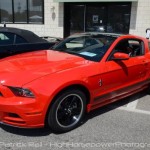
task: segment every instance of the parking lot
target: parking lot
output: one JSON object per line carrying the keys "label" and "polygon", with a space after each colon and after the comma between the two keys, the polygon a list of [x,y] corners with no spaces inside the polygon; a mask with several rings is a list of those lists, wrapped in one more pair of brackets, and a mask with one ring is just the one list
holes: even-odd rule
{"label": "parking lot", "polygon": [[126,150],[130,149],[135,150],[142,150],[140,149],[149,150],[150,148],[150,127],[149,129],[150,123],[150,96],[145,93],[146,92],[142,92],[132,96],[99,109],[94,111],[87,115],[81,126],[72,131],[62,134],[53,134],[50,130],[46,129],[21,129],[0,125],[0,149],[3,150],[30,149],[40,149],[46,150],[50,149],[54,150],[59,149],[67,150],[72,149],[76,149],[80,150],[81,149],[90,150],[92,149],[97,150],[101,149],[112,150]]}

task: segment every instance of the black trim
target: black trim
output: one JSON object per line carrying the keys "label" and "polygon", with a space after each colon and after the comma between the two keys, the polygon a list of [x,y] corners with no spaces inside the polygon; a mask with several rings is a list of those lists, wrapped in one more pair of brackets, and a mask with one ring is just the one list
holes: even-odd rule
{"label": "black trim", "polygon": [[[111,98],[112,99],[116,97],[117,94],[117,96],[121,96],[122,95],[130,93],[126,91],[131,91],[131,92],[138,89],[150,83],[150,79],[147,79],[147,80],[140,82],[130,86],[117,90],[110,93],[105,94],[101,96],[94,98],[95,103],[96,102],[104,99],[108,99],[107,100]],[[121,93],[125,93],[123,94],[119,94]],[[112,96],[113,95],[115,95],[116,96]],[[138,86],[139,88],[137,88]]]}
{"label": "black trim", "polygon": [[1,19],[1,8],[0,11],[0,22],[2,22]]}
{"label": "black trim", "polygon": [[29,5],[28,0],[26,0],[27,6],[27,24],[29,24]]}
{"label": "black trim", "polygon": [[44,16],[45,12],[45,8],[44,10],[45,6],[44,0],[43,0],[42,9],[42,17],[43,15],[42,22],[44,25],[45,21],[45,14]]}
{"label": "black trim", "polygon": [[66,38],[69,34],[70,36],[70,20],[71,16],[70,11],[70,4],[68,3],[64,3],[64,38]]}
{"label": "black trim", "polygon": [[13,24],[15,20],[15,16],[14,7],[14,0],[12,0],[12,15],[13,19],[12,17]]}

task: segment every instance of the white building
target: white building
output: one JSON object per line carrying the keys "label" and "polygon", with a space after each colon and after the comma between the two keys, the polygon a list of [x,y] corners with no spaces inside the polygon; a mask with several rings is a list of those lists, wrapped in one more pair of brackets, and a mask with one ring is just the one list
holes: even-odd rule
{"label": "white building", "polygon": [[128,33],[138,35],[145,37],[146,33],[145,32],[146,28],[150,28],[150,0],[0,0],[0,17],[1,27],[3,22],[7,22],[7,26],[21,28],[30,30],[34,32],[40,36],[50,36],[65,37],[75,32],[93,31],[123,33]]}

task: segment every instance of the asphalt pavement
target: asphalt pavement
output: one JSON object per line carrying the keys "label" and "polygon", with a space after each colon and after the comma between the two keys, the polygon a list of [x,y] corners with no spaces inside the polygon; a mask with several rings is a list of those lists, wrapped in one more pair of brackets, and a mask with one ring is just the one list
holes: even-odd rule
{"label": "asphalt pavement", "polygon": [[52,133],[49,129],[22,129],[10,127],[4,125],[0,125],[0,150],[45,150],[71,150],[69,149],[78,150],[123,150],[150,150],[150,95],[148,95],[144,92],[141,92],[129,97],[121,100],[112,104],[96,110],[87,115],[86,116],[81,126],[67,133],[61,134],[56,134]]}

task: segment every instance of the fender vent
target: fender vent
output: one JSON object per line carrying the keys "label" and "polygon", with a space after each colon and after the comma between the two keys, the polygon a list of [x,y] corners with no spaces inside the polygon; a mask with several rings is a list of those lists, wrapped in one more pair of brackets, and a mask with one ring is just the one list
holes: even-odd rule
{"label": "fender vent", "polygon": [[3,97],[2,93],[0,91],[0,97]]}

